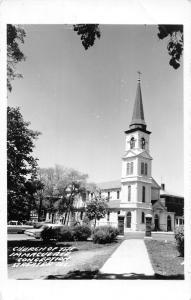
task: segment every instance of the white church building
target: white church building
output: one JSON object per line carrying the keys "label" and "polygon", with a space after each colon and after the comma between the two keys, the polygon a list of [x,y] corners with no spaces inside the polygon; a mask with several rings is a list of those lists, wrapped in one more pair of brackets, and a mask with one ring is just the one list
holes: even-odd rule
{"label": "white church building", "polygon": [[[159,231],[174,231],[175,227],[180,226],[184,224],[184,218],[183,214],[184,206],[184,200],[183,196],[177,195],[166,190],[164,184],[160,185],[152,178],[152,157],[150,153],[150,136],[151,132],[147,130],[147,126],[144,118],[144,114],[142,97],[140,79],[138,79],[137,88],[132,118],[128,130],[125,131],[125,151],[122,157],[122,167],[121,180],[97,184],[102,197],[106,199],[108,207],[106,216],[97,222],[97,226],[102,225],[110,225],[118,227],[120,217],[124,218],[124,231],[145,231],[145,217],[147,214],[152,215],[152,230]],[[76,199],[75,210],[71,219],[82,223],[85,213],[86,200],[91,200],[95,195],[90,191],[85,199]]]}
{"label": "white church building", "polygon": [[[147,130],[147,126],[144,118],[144,114],[142,97],[140,79],[138,81],[133,113],[131,123],[130,121],[129,129],[125,131],[125,152],[122,158],[122,168],[121,179],[122,180],[102,183],[98,185],[102,196],[108,199],[108,210],[105,218],[98,221],[97,225],[106,225],[106,224],[118,227],[118,219],[120,216],[124,216],[124,231],[145,231],[145,217],[148,213],[152,215],[152,230],[161,231],[174,231],[175,226],[183,225],[184,220],[183,215],[184,198],[180,195],[176,195],[165,190],[165,185],[159,186],[152,176],[152,157],[150,153],[150,140],[149,140],[151,132]],[[94,196],[90,192],[89,196],[89,200]],[[82,221],[83,216],[82,212],[80,212],[80,218]],[[79,207],[79,202],[77,206]]]}

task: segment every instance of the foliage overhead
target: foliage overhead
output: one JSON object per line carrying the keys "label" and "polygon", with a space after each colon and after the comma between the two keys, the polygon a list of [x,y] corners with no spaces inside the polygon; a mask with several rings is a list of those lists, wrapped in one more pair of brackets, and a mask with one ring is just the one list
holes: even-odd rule
{"label": "foliage overhead", "polygon": [[41,183],[36,179],[37,173],[37,160],[32,156],[32,152],[34,147],[34,141],[36,140],[40,133],[32,130],[28,128],[30,123],[29,122],[25,122],[19,108],[8,107],[7,110],[7,173],[8,195],[8,219],[14,218],[19,219],[27,218],[29,211],[31,207],[31,203],[30,199],[35,192],[41,187]]}
{"label": "foliage overhead", "polygon": [[182,56],[183,50],[183,25],[158,25],[158,29],[159,31],[158,35],[159,39],[163,39],[167,37],[169,38],[168,44],[167,47],[168,52],[171,57],[169,64],[175,69],[179,68],[180,64],[180,60]]}
{"label": "foliage overhead", "polygon": [[[158,29],[159,31],[158,35],[159,39],[163,39],[167,37],[169,37],[169,39],[167,47],[168,52],[171,57],[169,64],[175,69],[177,69],[180,65],[180,61],[183,51],[183,25],[158,25]],[[89,47],[90,47],[94,45],[96,38],[100,39],[101,35],[101,30],[100,32],[99,24],[76,24],[78,25],[74,25],[74,29],[77,33],[77,34],[81,36],[82,43],[86,51]]]}
{"label": "foliage overhead", "polygon": [[77,34],[81,36],[82,45],[83,45],[85,49],[86,51],[89,47],[93,46],[96,39],[96,38],[100,39],[101,34],[100,32],[99,25],[97,24],[77,24],[73,26],[75,32],[76,30]]}
{"label": "foliage overhead", "polygon": [[21,61],[26,59],[22,51],[20,50],[19,45],[24,43],[24,38],[26,34],[24,30],[21,26],[8,24],[7,27],[7,87],[10,92],[12,89],[11,81],[15,79],[17,77],[22,77],[22,75],[16,72],[16,64]]}

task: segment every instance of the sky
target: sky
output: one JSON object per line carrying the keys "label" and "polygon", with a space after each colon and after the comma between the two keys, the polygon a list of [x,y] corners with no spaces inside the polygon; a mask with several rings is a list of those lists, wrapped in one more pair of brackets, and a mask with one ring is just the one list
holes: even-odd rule
{"label": "sky", "polygon": [[125,149],[125,136],[124,131],[128,129],[131,121],[138,77],[137,70],[141,71],[141,85],[145,119],[148,130],[152,132],[150,139],[150,153],[153,158],[152,167],[152,176],[160,184],[165,183],[167,190],[183,195],[183,67],[175,70],[169,65],[169,56],[167,50],[167,40],[160,41],[157,36],[157,26],[147,25],[100,25],[101,38],[95,41],[94,46],[85,51],[79,37],[70,25],[25,25],[24,28],[26,32],[25,43],[21,47],[26,57],[25,62],[17,64],[17,71],[23,74],[23,79],[15,79],[12,84],[13,88],[12,92],[8,94],[8,104],[12,106],[19,106],[24,119],[31,122],[30,128],[42,132],[35,144],[34,156],[38,158],[39,167],[52,167],[56,164],[74,168],[89,175],[89,181],[98,182],[117,180],[121,179],[121,159]]}

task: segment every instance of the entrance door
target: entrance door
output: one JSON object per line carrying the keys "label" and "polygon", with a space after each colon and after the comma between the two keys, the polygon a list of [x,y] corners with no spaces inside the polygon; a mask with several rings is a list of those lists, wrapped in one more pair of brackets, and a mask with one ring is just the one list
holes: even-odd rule
{"label": "entrance door", "polygon": [[127,213],[126,226],[127,228],[131,228],[131,212],[129,212]]}
{"label": "entrance door", "polygon": [[159,229],[159,217],[156,213],[154,221],[155,225],[155,229],[154,227],[155,231],[158,231]]}
{"label": "entrance door", "polygon": [[167,231],[172,231],[171,224],[171,218],[169,215],[167,218]]}

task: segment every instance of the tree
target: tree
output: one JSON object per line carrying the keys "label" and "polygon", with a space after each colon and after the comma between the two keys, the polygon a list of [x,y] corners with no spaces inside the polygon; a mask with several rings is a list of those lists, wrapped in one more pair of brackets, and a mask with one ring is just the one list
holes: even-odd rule
{"label": "tree", "polygon": [[29,202],[28,207],[29,215],[30,217],[30,213],[34,208],[34,210],[38,210],[38,221],[41,221],[42,203],[42,191],[44,187],[44,184],[39,180],[35,178],[32,178],[26,182],[27,194],[28,194]]}
{"label": "tree", "polygon": [[46,208],[48,209],[51,214],[57,211],[61,214],[64,214],[64,224],[68,224],[71,213],[74,210],[75,202],[79,200],[79,197],[84,198],[86,191],[86,186],[87,174],[83,174],[73,169],[69,169],[58,165],[56,165],[55,168],[41,169],[40,172],[41,179],[44,184],[44,198],[46,198],[45,203]]}
{"label": "tree", "polygon": [[41,183],[42,181],[43,187],[38,193],[38,221],[41,221],[41,215],[42,209],[43,209],[51,215],[52,215],[52,224],[54,220],[54,213],[55,213],[57,209],[57,205],[56,205],[59,200],[59,196],[57,194],[55,190],[56,183],[55,176],[55,172],[54,168],[39,168],[38,171],[38,176]]}
{"label": "tree", "polygon": [[24,43],[24,38],[26,34],[24,30],[21,26],[19,26],[8,24],[7,27],[7,87],[10,92],[12,89],[11,81],[17,77],[22,77],[22,75],[16,72],[16,64],[21,61],[26,59],[22,51],[20,50],[19,45],[20,43]]}
{"label": "tree", "polygon": [[33,185],[36,179],[37,173],[37,159],[32,156],[32,152],[34,147],[34,141],[36,140],[40,133],[32,130],[28,128],[30,124],[29,122],[25,122],[19,108],[8,107],[7,112],[7,173],[8,195],[8,219],[24,219],[29,218],[29,206],[31,206],[30,199],[31,195],[35,193],[37,186]]}
{"label": "tree", "polygon": [[94,220],[94,229],[96,226],[96,221],[99,220],[104,217],[107,211],[107,205],[104,199],[97,195],[95,198],[90,201],[89,202],[86,207],[86,213],[87,217],[91,220]]}
{"label": "tree", "polygon": [[167,47],[168,52],[171,57],[169,64],[175,69],[177,69],[180,65],[180,61],[183,51],[183,25],[158,25],[158,29],[159,31],[158,35],[159,39],[163,39],[167,37],[169,38],[169,39]]}

